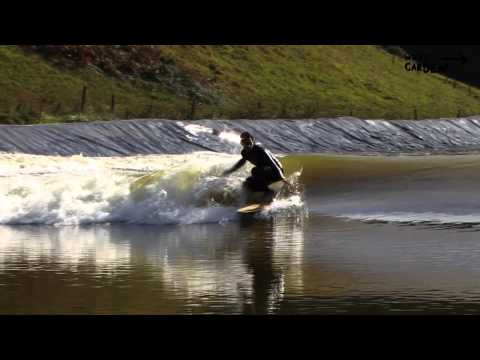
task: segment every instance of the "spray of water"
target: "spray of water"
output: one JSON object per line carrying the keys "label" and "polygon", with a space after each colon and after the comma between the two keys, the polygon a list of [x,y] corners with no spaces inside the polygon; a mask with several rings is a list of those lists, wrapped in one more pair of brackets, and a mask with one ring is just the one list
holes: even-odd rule
{"label": "spray of water", "polygon": [[221,176],[222,172],[238,160],[238,155],[207,153],[196,153],[187,155],[165,155],[116,158],[56,157],[4,154],[0,156],[0,224],[30,224],[71,225],[119,222],[145,224],[185,224],[232,221],[238,217],[236,210],[241,204],[241,183],[250,171],[248,167],[229,177]]}

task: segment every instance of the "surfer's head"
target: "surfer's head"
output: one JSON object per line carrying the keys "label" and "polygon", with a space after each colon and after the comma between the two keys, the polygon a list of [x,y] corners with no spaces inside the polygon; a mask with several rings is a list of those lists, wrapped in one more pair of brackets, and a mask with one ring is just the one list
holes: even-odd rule
{"label": "surfer's head", "polygon": [[255,139],[254,138],[251,134],[247,132],[243,132],[241,135],[241,145],[245,148],[251,148],[253,147],[255,143]]}

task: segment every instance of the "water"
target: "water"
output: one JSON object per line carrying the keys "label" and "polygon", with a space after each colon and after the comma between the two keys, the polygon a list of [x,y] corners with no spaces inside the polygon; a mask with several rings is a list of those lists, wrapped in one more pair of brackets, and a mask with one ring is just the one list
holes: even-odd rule
{"label": "water", "polygon": [[480,310],[479,264],[480,196],[480,161],[477,155],[405,156],[289,155],[282,159],[299,192],[274,204],[272,210],[253,217],[242,217],[235,213],[242,180],[248,173],[248,168],[227,179],[220,176],[221,171],[238,160],[238,155],[198,152],[193,154],[92,158],[84,156],[62,157],[15,154],[0,154],[0,314],[478,314]]}
{"label": "water", "polygon": [[82,154],[86,156],[120,156],[160,154],[183,154],[202,151],[208,151],[222,153],[238,153],[238,139],[241,132],[248,131],[272,151],[276,153],[326,153],[351,154],[448,153],[480,151],[480,116],[456,119],[441,119],[414,121],[402,120],[394,121],[354,119],[350,117],[344,118],[309,120],[238,120],[234,121],[216,120],[186,121],[154,120],[137,120],[27,126],[0,125],[0,151],[41,155],[57,155],[68,156]]}
{"label": "water", "polygon": [[103,225],[76,228],[34,227],[17,227],[5,226],[0,229],[0,313],[5,314],[399,314],[407,313],[459,314],[478,314],[480,295],[478,280],[480,274],[478,233],[473,229],[439,228],[385,224],[369,224],[314,215],[302,222],[284,218],[267,221],[246,221],[222,225],[200,224],[179,228],[175,226]]}

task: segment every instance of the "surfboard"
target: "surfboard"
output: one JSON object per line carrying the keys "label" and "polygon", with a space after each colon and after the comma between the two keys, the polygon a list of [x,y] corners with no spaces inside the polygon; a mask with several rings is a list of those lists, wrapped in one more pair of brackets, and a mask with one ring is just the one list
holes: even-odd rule
{"label": "surfboard", "polygon": [[251,214],[261,212],[261,211],[269,208],[270,206],[270,204],[252,204],[238,210],[238,213],[245,214]]}
{"label": "surfboard", "polygon": [[248,205],[245,206],[238,210],[237,209],[238,213],[243,214],[252,214],[260,212],[269,208],[273,202],[274,199],[279,195],[281,191],[284,186],[284,181],[278,181],[280,182],[273,183],[268,187],[275,192],[274,198],[269,199],[265,199],[265,193],[259,192],[251,194]]}

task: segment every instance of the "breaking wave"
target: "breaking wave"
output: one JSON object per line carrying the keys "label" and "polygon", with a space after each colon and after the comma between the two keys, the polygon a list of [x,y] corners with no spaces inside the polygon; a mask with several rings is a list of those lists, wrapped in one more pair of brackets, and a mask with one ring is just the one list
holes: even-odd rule
{"label": "breaking wave", "polygon": [[[222,172],[238,160],[238,156],[209,153],[196,153],[187,155],[166,155],[113,158],[89,158],[81,156],[67,157],[55,157],[5,154],[0,156],[0,224],[31,224],[70,225],[106,223],[169,224],[187,224],[231,221],[238,218],[237,210],[242,204],[242,183],[244,178],[248,176],[248,167],[229,177],[221,176]],[[292,198],[286,202],[278,201],[272,209],[301,208],[303,201],[299,198]]]}
{"label": "breaking wave", "polygon": [[308,120],[240,120],[234,121],[212,120],[190,121],[155,120],[136,120],[84,123],[25,126],[0,125],[0,151],[12,153],[24,153],[40,155],[56,155],[69,156],[81,154],[88,156],[123,156],[157,154],[182,154],[203,151],[223,153],[234,153],[238,151],[238,136],[243,131],[249,131],[271,150],[277,153],[289,154],[294,153],[379,153],[386,154],[409,153],[454,153],[480,150],[480,118],[471,117],[462,119],[445,119],[414,121],[404,120],[390,121],[347,118]]}

